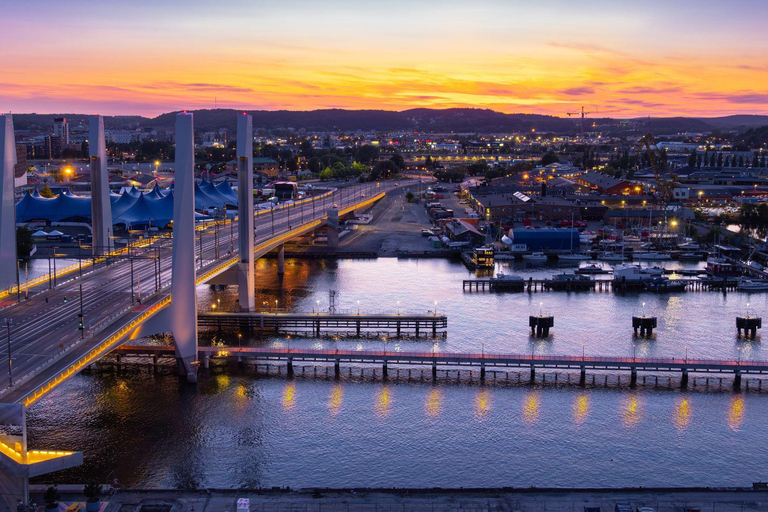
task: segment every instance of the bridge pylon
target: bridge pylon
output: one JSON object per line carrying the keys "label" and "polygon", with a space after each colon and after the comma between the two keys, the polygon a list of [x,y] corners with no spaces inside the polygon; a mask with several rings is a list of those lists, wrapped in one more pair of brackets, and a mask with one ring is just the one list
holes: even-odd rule
{"label": "bridge pylon", "polygon": [[108,182],[108,173],[103,116],[96,115],[89,118],[89,145],[91,188],[92,238],[93,255],[101,255],[113,251],[112,231],[113,227],[110,196]]}
{"label": "bridge pylon", "polygon": [[238,171],[238,235],[240,260],[238,266],[238,285],[239,303],[241,311],[255,311],[254,262],[254,212],[253,189],[253,139],[252,116],[245,113],[238,116],[237,125],[237,147],[236,151]]}
{"label": "bridge pylon", "polygon": [[17,285],[17,253],[16,230],[16,216],[14,192],[15,188],[15,177],[14,170],[17,162],[13,120],[11,114],[4,114],[0,120],[0,170],[2,182],[0,193],[0,289],[7,289]]}
{"label": "bridge pylon", "polygon": [[197,358],[198,348],[195,253],[195,195],[193,114],[184,112],[177,115],[176,122],[176,144],[174,186],[171,304],[169,311],[171,331],[174,339],[175,351],[180,374],[186,376],[189,382],[197,382]]}

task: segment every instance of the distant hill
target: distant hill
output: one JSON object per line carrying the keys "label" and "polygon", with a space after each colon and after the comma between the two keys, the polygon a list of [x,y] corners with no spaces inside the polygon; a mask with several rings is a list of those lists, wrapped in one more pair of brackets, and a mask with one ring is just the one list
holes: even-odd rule
{"label": "distant hill", "polygon": [[[565,134],[577,134],[580,129],[580,119],[533,114],[507,114],[485,109],[460,108],[450,109],[430,109],[424,108],[401,111],[328,109],[308,111],[247,111],[253,115],[255,128],[272,130],[293,128],[311,131],[383,131],[461,133],[501,133],[538,131]],[[683,117],[619,120],[607,118],[589,118],[589,125],[595,124],[602,131],[615,134],[645,132],[649,123],[654,134],[665,135],[683,132],[706,132],[717,130],[745,131],[750,128],[768,125],[768,116],[754,115],[736,115],[716,118],[693,118]],[[105,117],[105,129],[134,129],[138,127],[173,129],[176,112],[170,112],[151,119],[138,116],[125,116]],[[54,117],[66,116],[74,126],[87,126],[87,116],[80,114],[14,114],[16,129],[50,131]],[[219,128],[235,129],[237,110],[230,109],[192,110],[195,115],[195,126],[198,131],[207,131]]]}

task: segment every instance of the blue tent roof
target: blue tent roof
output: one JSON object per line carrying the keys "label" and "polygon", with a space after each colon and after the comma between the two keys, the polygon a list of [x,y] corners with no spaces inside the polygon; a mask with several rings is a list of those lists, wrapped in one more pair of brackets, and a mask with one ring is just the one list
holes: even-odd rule
{"label": "blue tent roof", "polygon": [[[110,194],[113,224],[123,224],[127,227],[146,226],[165,227],[173,220],[173,189],[165,193],[157,187],[147,193],[142,193],[134,188],[124,190],[122,195]],[[16,205],[17,222],[43,221],[52,222],[72,221],[91,222],[91,198],[76,196],[69,191],[63,191],[54,198],[43,198],[36,192],[28,191]],[[209,181],[205,188],[210,189],[210,195],[196,185],[196,209],[203,210],[213,207],[222,207],[229,202]],[[199,213],[195,213],[197,221],[208,217]]]}
{"label": "blue tent roof", "polygon": [[227,180],[225,180],[215,186],[215,187],[220,194],[227,200],[227,204],[234,206],[238,205],[238,200],[237,193],[232,189]]}

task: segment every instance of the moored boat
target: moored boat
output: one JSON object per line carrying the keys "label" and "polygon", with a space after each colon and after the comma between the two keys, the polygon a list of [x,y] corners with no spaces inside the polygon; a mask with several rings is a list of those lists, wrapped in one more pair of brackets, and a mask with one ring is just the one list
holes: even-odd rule
{"label": "moored boat", "polygon": [[646,283],[646,289],[649,291],[663,293],[685,291],[687,282],[678,280],[672,280],[666,277],[656,277]]}

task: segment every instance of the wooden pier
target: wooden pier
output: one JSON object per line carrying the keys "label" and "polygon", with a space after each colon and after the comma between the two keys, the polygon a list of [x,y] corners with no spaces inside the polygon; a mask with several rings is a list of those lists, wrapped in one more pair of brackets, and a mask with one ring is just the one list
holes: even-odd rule
{"label": "wooden pier", "polygon": [[[211,359],[231,359],[287,363],[290,374],[294,361],[333,363],[337,377],[342,363],[382,365],[384,377],[389,365],[431,366],[434,379],[439,368],[471,367],[479,369],[481,378],[485,377],[486,368],[523,368],[529,370],[533,381],[537,369],[564,369],[580,371],[582,383],[587,370],[630,373],[632,383],[636,382],[638,372],[653,372],[678,373],[682,375],[682,385],[686,386],[689,373],[716,374],[733,374],[734,384],[738,388],[743,374],[760,375],[768,374],[768,361],[715,360],[672,358],[635,358],[576,356],[471,353],[373,351],[343,350],[318,350],[298,348],[287,349],[251,347],[199,347],[199,357],[205,368]],[[158,356],[174,356],[174,349],[170,346],[153,346],[124,345],[112,351],[118,358],[126,356],[152,357],[155,361]]]}
{"label": "wooden pier", "polygon": [[360,336],[365,331],[390,332],[399,337],[403,335],[436,337],[445,335],[447,328],[447,316],[432,314],[417,315],[413,314],[353,314],[307,313],[225,312],[207,312],[198,314],[198,326],[223,330],[234,330],[245,333],[256,332],[269,332],[277,334],[288,332],[319,336],[324,332],[346,332]]}
{"label": "wooden pier", "polygon": [[[509,291],[522,292],[573,291],[594,291],[598,292],[609,291],[637,291],[645,289],[645,281],[624,281],[617,279],[594,278],[587,281],[557,281],[550,279],[530,279],[517,282],[520,284],[511,285],[507,282],[490,279],[477,279],[463,280],[463,291],[470,292],[488,291],[493,292]],[[680,281],[686,282],[686,291],[734,291],[738,289],[738,281],[734,279],[710,279],[704,280],[696,278],[681,278]]]}

